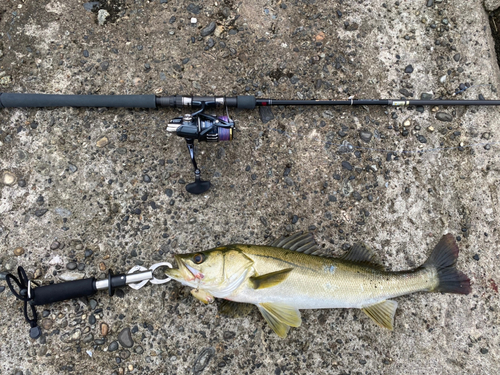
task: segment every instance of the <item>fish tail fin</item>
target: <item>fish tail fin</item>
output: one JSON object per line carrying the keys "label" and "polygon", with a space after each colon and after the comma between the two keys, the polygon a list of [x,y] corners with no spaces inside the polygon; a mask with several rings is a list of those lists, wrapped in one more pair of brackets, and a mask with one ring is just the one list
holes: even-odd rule
{"label": "fish tail fin", "polygon": [[452,234],[446,234],[440,240],[427,260],[422,266],[424,268],[433,268],[437,271],[438,285],[429,291],[434,292],[453,293],[462,294],[468,294],[471,292],[470,279],[462,272],[455,267],[459,252],[458,246]]}

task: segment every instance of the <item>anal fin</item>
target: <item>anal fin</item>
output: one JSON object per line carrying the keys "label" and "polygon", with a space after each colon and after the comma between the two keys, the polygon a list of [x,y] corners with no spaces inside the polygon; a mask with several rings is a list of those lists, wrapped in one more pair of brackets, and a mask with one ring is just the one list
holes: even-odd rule
{"label": "anal fin", "polygon": [[277,285],[285,280],[289,275],[293,268],[285,269],[250,278],[250,282],[253,289],[262,289],[270,287]]}
{"label": "anal fin", "polygon": [[292,306],[276,303],[264,302],[257,305],[262,315],[270,326],[279,337],[285,338],[289,330],[290,326],[295,327],[299,327],[301,324],[301,320],[300,311]]}
{"label": "anal fin", "polygon": [[394,317],[398,304],[396,301],[391,300],[387,300],[377,304],[362,308],[361,310],[367,315],[378,325],[384,328],[386,328],[392,331],[393,329]]}

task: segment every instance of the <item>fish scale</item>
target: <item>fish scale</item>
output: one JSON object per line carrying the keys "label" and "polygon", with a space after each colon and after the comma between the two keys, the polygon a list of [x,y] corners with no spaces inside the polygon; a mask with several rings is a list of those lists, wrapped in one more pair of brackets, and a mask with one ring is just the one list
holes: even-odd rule
{"label": "fish scale", "polygon": [[[244,252],[248,257],[254,261],[254,269],[257,275],[270,273],[290,267],[294,268],[286,280],[273,287],[260,290],[253,289],[247,284],[242,285],[230,296],[226,298],[233,301],[246,303],[265,302],[276,302],[285,303],[298,309],[345,308],[361,308],[391,298],[420,291],[430,290],[437,285],[437,273],[433,270],[425,269],[413,270],[405,272],[387,272],[339,259],[308,255],[283,249],[272,248],[264,246],[250,246],[238,244],[234,246]],[[267,254],[273,253],[272,258]]]}

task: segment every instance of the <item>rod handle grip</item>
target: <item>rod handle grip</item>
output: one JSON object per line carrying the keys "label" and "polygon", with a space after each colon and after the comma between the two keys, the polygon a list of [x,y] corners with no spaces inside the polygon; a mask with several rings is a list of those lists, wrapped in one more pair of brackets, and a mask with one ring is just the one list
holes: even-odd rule
{"label": "rod handle grip", "polygon": [[156,99],[155,95],[71,95],[49,94],[7,93],[0,93],[0,108],[19,107],[30,107],[34,108],[47,107],[108,107],[147,108],[156,108]]}

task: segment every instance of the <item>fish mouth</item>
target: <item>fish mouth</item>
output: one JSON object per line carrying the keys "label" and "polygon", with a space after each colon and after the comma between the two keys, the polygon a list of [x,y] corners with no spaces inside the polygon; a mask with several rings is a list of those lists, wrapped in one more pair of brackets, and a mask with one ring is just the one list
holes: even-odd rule
{"label": "fish mouth", "polygon": [[178,280],[183,279],[186,281],[193,281],[197,279],[200,280],[204,278],[204,276],[201,272],[190,266],[184,261],[180,255],[175,255],[174,258],[176,261],[179,269],[170,269],[166,271],[166,275]]}

